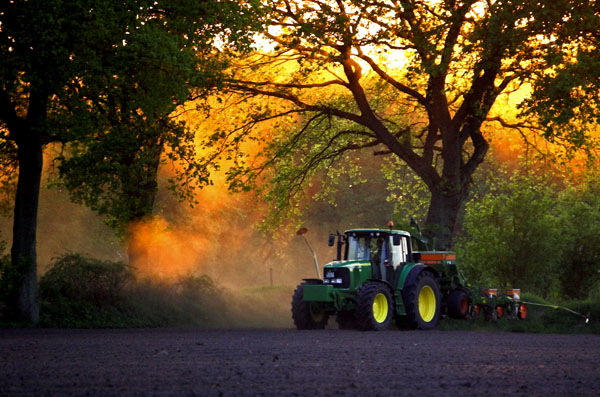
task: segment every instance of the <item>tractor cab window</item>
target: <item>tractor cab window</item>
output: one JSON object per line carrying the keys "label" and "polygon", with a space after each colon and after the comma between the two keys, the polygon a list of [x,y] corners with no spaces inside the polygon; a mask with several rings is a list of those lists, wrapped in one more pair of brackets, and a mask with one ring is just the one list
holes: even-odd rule
{"label": "tractor cab window", "polygon": [[348,238],[348,245],[347,260],[369,260],[369,236],[363,235],[349,235]]}
{"label": "tractor cab window", "polygon": [[404,236],[400,236],[396,235],[397,240],[396,241],[397,246],[394,243],[394,236],[389,237],[389,242],[391,249],[392,261],[392,265],[395,269],[398,266],[407,262],[408,254],[408,237]]}
{"label": "tractor cab window", "polygon": [[347,254],[346,260],[361,260],[370,261],[376,264],[382,264],[390,258],[390,254],[389,249],[385,235],[378,233],[372,233],[368,234],[352,234],[348,235]]}

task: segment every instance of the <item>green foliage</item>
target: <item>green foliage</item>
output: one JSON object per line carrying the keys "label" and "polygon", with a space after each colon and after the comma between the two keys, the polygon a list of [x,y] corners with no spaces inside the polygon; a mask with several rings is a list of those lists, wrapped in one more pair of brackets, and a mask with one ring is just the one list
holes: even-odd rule
{"label": "green foliage", "polygon": [[131,267],[120,262],[101,261],[78,254],[67,254],[54,260],[51,269],[40,279],[41,317],[41,325],[49,327],[139,327],[218,325],[224,321],[226,310],[222,290],[210,277],[189,275],[180,279],[175,283],[165,283],[147,280],[136,281]]}
{"label": "green foliage", "polygon": [[481,185],[483,194],[469,202],[466,207],[463,229],[464,235],[458,239],[456,247],[467,278],[476,284],[519,288],[554,300],[563,298],[586,299],[600,280],[600,225],[600,205],[596,172],[590,172],[579,182],[563,188],[548,179],[518,172],[504,180],[495,178]]}
{"label": "green foliage", "polygon": [[[235,158],[235,163],[227,172],[230,189],[234,191],[248,191],[254,189],[269,205],[269,212],[263,224],[269,229],[273,229],[286,222],[297,220],[309,208],[311,199],[326,203],[334,209],[352,206],[361,212],[368,213],[364,208],[372,206],[393,206],[384,202],[387,195],[387,181],[382,176],[384,156],[374,156],[376,152],[386,151],[373,132],[348,120],[337,118],[325,112],[307,115],[302,112],[289,112],[286,117],[281,117],[269,131],[270,139],[254,157],[245,156],[234,141],[253,138],[247,127],[231,143],[223,154]],[[278,116],[277,111],[266,109],[258,103],[244,121],[248,127],[254,127],[261,122]],[[351,97],[341,94],[336,97],[323,96],[322,100],[343,111],[357,110]],[[376,86],[374,81],[368,87],[379,94],[373,104],[374,108],[383,110],[391,93],[388,87]],[[206,143],[207,147],[221,146],[220,135],[228,135],[218,130]],[[386,122],[394,126],[403,125],[401,116],[391,115]],[[385,171],[393,180],[398,181],[398,174],[391,171]],[[372,191],[363,189],[375,189],[381,194],[373,195]],[[344,218],[343,214],[338,214],[336,218]],[[392,214],[385,215],[390,219]],[[369,223],[378,222],[372,219]]]}
{"label": "green foliage", "polygon": [[538,78],[533,81],[533,93],[521,105],[522,115],[536,114],[540,119],[547,139],[554,142],[569,143],[576,147],[582,147],[588,151],[597,145],[597,138],[589,131],[594,131],[600,123],[600,81],[599,77],[600,65],[597,49],[600,45],[597,17],[600,7],[596,1],[587,2],[569,1],[569,21],[577,22],[563,24],[561,34],[556,36],[539,66]]}
{"label": "green foliage", "polygon": [[122,263],[98,260],[77,254],[67,254],[56,259],[49,271],[40,278],[41,298],[49,300],[67,299],[91,304],[100,307],[110,306],[119,300],[123,291],[127,284],[133,281],[133,274],[130,267]]}
{"label": "green foliage", "polygon": [[[273,2],[266,19],[267,27],[273,27],[266,36],[272,46],[244,61],[236,70],[237,74],[224,85],[242,101],[255,96],[260,103],[252,121],[245,121],[215,135],[212,144],[218,148],[233,142],[232,151],[240,148],[258,122],[285,119],[288,124],[297,124],[277,132],[271,142],[279,147],[241,172],[234,172],[233,186],[249,190],[260,173],[269,200],[273,200],[276,211],[286,206],[296,213],[300,188],[309,190],[317,169],[331,168],[334,160],[339,163],[345,150],[371,149],[390,154],[407,165],[423,183],[408,183],[419,189],[415,202],[402,201],[398,211],[405,210],[404,203],[422,213],[422,197],[430,197],[431,206],[427,213],[425,228],[433,232],[441,246],[450,246],[458,214],[468,197],[474,173],[485,159],[489,148],[488,137],[480,131],[488,123],[498,122],[505,127],[501,131],[516,130],[527,138],[542,130],[546,121],[539,111],[523,112],[517,121],[506,120],[505,109],[496,109],[497,99],[532,83],[539,93],[557,82],[551,78],[574,63],[580,76],[590,76],[586,85],[569,82],[571,90],[563,90],[555,98],[572,98],[581,115],[590,115],[593,123],[597,109],[584,103],[587,96],[597,98],[597,2],[568,1],[504,2],[400,2],[347,0],[334,2],[289,0],[285,2]],[[581,128],[578,134],[561,133],[545,136],[574,150],[590,147],[591,129]],[[522,106],[544,108],[543,95]],[[302,146],[301,141],[315,142],[314,146]],[[421,194],[424,186],[430,194]],[[287,162],[277,157],[290,157]]]}
{"label": "green foliage", "polygon": [[42,306],[41,325],[47,325],[73,327],[89,327],[118,324],[125,316],[119,309],[123,299],[125,287],[133,281],[133,272],[126,264],[98,260],[77,254],[67,254],[56,259],[47,273],[42,276],[39,283]]}
{"label": "green foliage", "polygon": [[394,205],[394,219],[398,228],[402,226],[404,230],[409,230],[410,225],[409,218],[414,217],[418,224],[424,225],[431,195],[427,187],[421,179],[411,170],[404,164],[392,157],[388,157],[386,162],[383,165],[383,172],[388,183],[387,189],[388,193],[386,200]]}
{"label": "green foliage", "polygon": [[560,225],[561,235],[560,243],[562,247],[561,265],[559,275],[563,296],[576,299],[586,299],[594,287],[600,281],[600,185],[597,172],[586,176],[586,180],[578,186],[571,186],[564,190],[559,196],[557,217]]}
{"label": "green foliage", "polygon": [[459,240],[456,249],[460,256],[463,269],[467,278],[473,282],[501,287],[513,287],[545,296],[558,293],[558,281],[557,277],[563,248],[561,237],[562,228],[555,216],[555,194],[551,184],[539,178],[517,174],[501,184],[497,193],[484,196],[481,200],[471,202],[467,205],[464,222],[465,237]]}
{"label": "green foliage", "polygon": [[[157,174],[159,166],[169,163],[173,165],[174,174],[169,180],[169,187],[180,200],[194,203],[194,189],[209,183],[207,165],[197,159],[193,133],[172,115],[175,109],[191,97],[201,99],[219,85],[227,64],[226,54],[233,50],[242,50],[248,46],[249,28],[258,23],[257,15],[252,19],[245,5],[234,1],[218,2],[162,1],[141,10],[132,26],[119,25],[119,29],[126,29],[123,40],[104,52],[102,58],[80,64],[78,79],[71,81],[60,97],[63,107],[57,109],[62,118],[69,120],[70,145],[59,157],[60,183],[69,190],[74,201],[88,205],[91,209],[106,217],[107,223],[122,235],[130,222],[151,215],[157,190]],[[214,43],[221,40],[225,49],[220,52],[214,50]],[[156,14],[154,10],[162,8],[168,12]]]}
{"label": "green foliage", "polygon": [[[252,32],[243,28],[260,20],[258,13],[249,12],[249,4],[259,7],[257,2],[170,0],[80,0],[67,2],[60,0],[37,1],[15,0],[2,3],[0,20],[0,165],[13,159],[15,145],[20,173],[15,201],[27,210],[15,212],[14,262],[25,260],[30,264],[20,297],[29,297],[30,303],[20,299],[14,303],[30,321],[37,322],[35,236],[38,199],[44,145],[52,143],[62,144],[64,150],[58,158],[63,165],[59,170],[66,186],[74,191],[74,199],[106,215],[110,224],[122,233],[125,224],[151,214],[156,192],[156,175],[163,153],[173,163],[185,164],[173,180],[173,189],[188,199],[194,185],[206,183],[201,164],[193,159],[193,136],[172,119],[172,112],[190,97],[203,97],[219,83],[225,64],[222,57],[236,49],[247,47]],[[0,176],[0,189],[13,180]],[[222,52],[215,48],[219,43],[224,43]],[[227,42],[228,35],[235,41]]]}
{"label": "green foliage", "polygon": [[[82,0],[66,3],[60,0],[51,0],[41,3],[16,0],[4,5],[0,17],[0,163],[3,167],[14,161],[15,143],[25,142],[21,137],[29,127],[36,133],[36,140],[43,145],[56,141],[64,145],[57,158],[62,185],[71,191],[74,201],[85,204],[106,217],[110,226],[123,233],[127,223],[151,214],[156,190],[157,167],[165,163],[174,164],[170,187],[180,199],[192,201],[194,188],[208,183],[207,168],[195,156],[194,134],[175,118],[173,112],[187,100],[204,98],[221,84],[230,57],[248,49],[255,30],[260,26],[262,5],[255,1],[129,0],[118,2],[103,0]],[[16,177],[8,166],[0,174],[0,211],[4,211],[4,199]]]}

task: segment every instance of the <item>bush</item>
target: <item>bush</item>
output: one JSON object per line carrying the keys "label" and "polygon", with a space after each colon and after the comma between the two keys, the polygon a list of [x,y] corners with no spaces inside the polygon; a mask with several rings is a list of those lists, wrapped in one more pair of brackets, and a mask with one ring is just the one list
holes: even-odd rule
{"label": "bush", "polygon": [[56,259],[48,272],[43,275],[40,281],[40,295],[43,300],[66,299],[88,303],[100,307],[105,307],[113,305],[121,300],[125,286],[131,283],[134,279],[132,270],[128,265],[118,262],[102,261],[77,254],[67,254]]}
{"label": "bush", "polygon": [[47,273],[42,276],[39,285],[41,308],[41,324],[47,326],[78,327],[118,326],[126,317],[125,312],[126,288],[132,284],[134,280],[132,269],[128,265],[118,262],[102,261],[77,254],[70,253],[56,259]]}
{"label": "bush", "polygon": [[566,297],[574,299],[586,299],[600,280],[600,184],[595,177],[579,188],[570,187],[561,193],[559,204],[559,217],[562,235],[563,253],[559,271],[562,294]]}
{"label": "bush", "polygon": [[41,316],[41,325],[52,327],[140,327],[221,325],[227,317],[226,308],[222,291],[214,281],[207,276],[188,275],[173,283],[148,280],[135,280],[132,267],[119,262],[102,261],[77,254],[68,254],[56,259],[49,270],[40,280]]}
{"label": "bush", "polygon": [[552,187],[536,179],[522,176],[516,176],[501,185],[498,193],[485,195],[481,200],[469,203],[465,211],[464,228],[466,235],[458,240],[455,248],[461,259],[461,263],[466,276],[471,282],[500,288],[513,287],[545,296],[549,296],[558,290],[556,274],[561,256],[561,235],[557,218],[554,215],[555,201]]}

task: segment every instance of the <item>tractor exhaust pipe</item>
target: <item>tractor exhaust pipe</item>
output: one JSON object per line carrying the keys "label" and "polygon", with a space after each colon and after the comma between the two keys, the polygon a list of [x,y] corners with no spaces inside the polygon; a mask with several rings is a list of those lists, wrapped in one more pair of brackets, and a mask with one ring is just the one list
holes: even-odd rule
{"label": "tractor exhaust pipe", "polygon": [[308,231],[309,230],[305,227],[301,227],[296,233],[296,235],[301,236],[302,236],[307,245],[311,251],[313,255],[315,266],[316,268],[317,278],[321,278],[320,274],[318,261],[316,253],[311,245],[305,235]]}

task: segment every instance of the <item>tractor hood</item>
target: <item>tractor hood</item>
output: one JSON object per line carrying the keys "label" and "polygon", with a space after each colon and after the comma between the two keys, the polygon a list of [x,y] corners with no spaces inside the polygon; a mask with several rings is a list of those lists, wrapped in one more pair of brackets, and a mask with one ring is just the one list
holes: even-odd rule
{"label": "tractor hood", "polygon": [[335,286],[333,288],[351,288],[361,280],[367,279],[371,277],[371,265],[369,261],[361,260],[350,260],[346,261],[336,261],[326,264],[323,269],[323,284]]}

